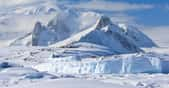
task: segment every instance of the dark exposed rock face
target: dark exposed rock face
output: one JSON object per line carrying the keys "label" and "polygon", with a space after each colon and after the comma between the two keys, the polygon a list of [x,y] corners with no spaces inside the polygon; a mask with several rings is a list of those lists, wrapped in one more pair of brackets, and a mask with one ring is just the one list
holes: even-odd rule
{"label": "dark exposed rock face", "polygon": [[39,36],[40,38],[40,33],[46,29],[43,25],[42,27],[42,24],[39,22],[38,21],[35,25],[34,29],[32,33],[32,46],[38,46]]}
{"label": "dark exposed rock face", "polygon": [[100,18],[97,26],[96,29],[99,29],[104,27],[108,25],[112,25],[112,23],[110,19],[108,18],[110,17],[105,16],[101,16]]}

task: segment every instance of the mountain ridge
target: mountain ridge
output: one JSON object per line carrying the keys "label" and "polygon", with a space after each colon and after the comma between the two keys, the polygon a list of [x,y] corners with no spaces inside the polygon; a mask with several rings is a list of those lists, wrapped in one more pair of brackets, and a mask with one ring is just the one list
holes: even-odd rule
{"label": "mountain ridge", "polygon": [[[88,13],[76,12],[76,10],[72,10],[67,10],[60,13],[54,18],[50,21],[48,23],[46,26],[39,22],[36,23],[33,31],[31,35],[32,35],[32,38],[29,42],[28,40],[29,44],[31,42],[33,47],[34,46],[40,46],[59,47],[71,47],[71,45],[80,42],[84,42],[96,44],[108,47],[113,51],[119,54],[124,53],[130,53],[143,51],[139,48],[143,46],[139,43],[141,42],[143,44],[145,43],[140,41],[144,40],[149,41],[153,44],[152,45],[154,48],[153,42],[145,35],[140,31],[136,29],[128,28],[124,32],[125,29],[115,24],[111,21],[109,17],[96,13]],[[138,42],[134,39],[135,37],[139,39],[141,40]],[[91,18],[93,19],[88,21],[88,20],[85,18]],[[145,44],[145,46],[150,47],[152,46],[150,46]],[[133,33],[138,33],[135,35],[131,33]],[[90,21],[94,21],[92,22],[90,24]],[[136,36],[139,35],[138,37]],[[144,39],[141,38],[143,37]]]}

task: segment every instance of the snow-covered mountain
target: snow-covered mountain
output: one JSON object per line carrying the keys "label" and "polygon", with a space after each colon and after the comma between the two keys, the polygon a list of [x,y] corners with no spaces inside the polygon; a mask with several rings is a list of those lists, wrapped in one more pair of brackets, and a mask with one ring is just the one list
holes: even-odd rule
{"label": "snow-covered mountain", "polygon": [[[31,35],[29,35],[29,37],[32,36],[32,37],[31,41],[23,38],[19,40],[12,44],[14,45],[19,43],[17,42],[21,42],[23,44],[22,42],[26,40],[28,44],[32,43],[33,46],[50,46],[48,45],[55,47],[71,47],[72,44],[82,42],[86,42],[95,44],[105,46],[109,48],[113,51],[117,53],[117,54],[122,53],[137,52],[142,51],[137,46],[133,40],[126,36],[126,35],[122,30],[121,28],[114,24],[112,22],[109,17],[103,16],[102,15],[90,12],[86,13],[75,12],[75,10],[67,10],[64,12],[62,12],[56,16],[53,20],[49,22],[47,26],[45,26],[38,22],[36,23],[33,31]],[[91,18],[93,19],[87,20],[85,19],[87,18]]]}
{"label": "snow-covered mountain", "polygon": [[43,25],[41,22],[37,22],[32,33],[30,33],[23,37],[18,39],[10,45],[25,45],[40,46],[61,47],[70,47],[74,44],[76,43],[85,42],[99,45],[107,47],[113,51],[117,53],[121,53],[138,52],[142,50],[138,47],[151,47],[156,46],[147,36],[137,29],[133,27],[129,27],[131,26],[125,28],[124,26],[114,24],[110,19],[109,17],[97,13],[91,12],[79,12],[73,9],[69,9],[71,10],[66,10],[61,12],[57,14],[57,16],[50,21],[49,21],[47,25]]}
{"label": "snow-covered mountain", "polygon": [[67,47],[72,46],[70,45],[78,42],[87,42],[96,44],[105,46],[110,48],[110,49],[118,54],[119,53],[136,52],[140,51],[140,50],[131,40],[126,37],[125,36],[118,28],[116,25],[113,25],[109,18],[104,16],[102,16],[97,20],[96,24],[91,27],[88,28],[74,35],[69,38],[66,38],[65,40],[57,42],[51,46],[56,47]]}
{"label": "snow-covered mountain", "polygon": [[[16,0],[11,0],[10,2],[3,0],[2,0],[0,4],[0,36],[0,47],[6,47],[14,43],[15,41],[15,40],[24,38],[27,35],[31,32],[32,32],[34,25],[37,21],[39,21],[44,24],[47,24],[49,20],[51,20],[57,13],[58,12],[63,8],[65,7],[63,6],[55,5],[57,4],[53,2],[55,1],[49,0],[20,0],[14,1]],[[22,43],[24,43],[21,45],[25,45],[26,42],[23,41]],[[11,6],[6,7],[6,4]],[[27,41],[30,38],[26,38]],[[8,4],[9,3],[11,4]]]}

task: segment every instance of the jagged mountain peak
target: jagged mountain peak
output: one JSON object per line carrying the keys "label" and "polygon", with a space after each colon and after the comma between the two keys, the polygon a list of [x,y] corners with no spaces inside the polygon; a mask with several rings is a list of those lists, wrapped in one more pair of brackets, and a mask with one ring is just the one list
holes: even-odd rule
{"label": "jagged mountain peak", "polygon": [[101,16],[100,17],[98,20],[96,28],[99,29],[104,27],[108,25],[111,25],[112,23],[109,17],[103,15]]}
{"label": "jagged mountain peak", "polygon": [[33,29],[37,30],[42,29],[43,26],[42,26],[41,22],[38,22],[35,24],[35,28]]}

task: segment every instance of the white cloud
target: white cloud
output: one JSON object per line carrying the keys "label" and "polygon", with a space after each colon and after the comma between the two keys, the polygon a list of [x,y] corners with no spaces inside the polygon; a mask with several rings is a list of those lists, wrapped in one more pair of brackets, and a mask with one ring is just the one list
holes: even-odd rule
{"label": "white cloud", "polygon": [[[7,0],[0,0],[0,6],[6,6],[4,7],[8,6],[17,5],[23,3],[28,3],[28,1],[29,0],[9,0],[11,1]],[[32,0],[29,1],[30,2]]]}
{"label": "white cloud", "polygon": [[[70,4],[67,6],[78,8],[82,8],[96,10],[114,11],[121,11],[132,10],[147,9],[153,8],[153,6],[152,5],[142,4],[133,4],[121,2],[112,2],[100,1],[92,0],[94,1],[86,2],[82,2],[78,4]],[[33,3],[41,1],[57,1],[57,3],[61,3],[63,4],[65,3],[66,5],[66,2],[71,2],[69,1],[62,1],[58,0],[60,1],[54,0],[0,0],[0,5],[1,9],[3,7],[8,7],[17,5],[21,5],[26,4]]]}
{"label": "white cloud", "polygon": [[17,5],[21,5],[33,3],[41,1],[45,1],[43,0],[0,0],[0,5],[1,9],[3,7],[8,7]]}
{"label": "white cloud", "polygon": [[135,4],[120,2],[112,2],[98,1],[92,1],[90,2],[82,3],[74,5],[69,5],[69,7],[79,8],[88,9],[97,10],[112,11],[120,11],[135,10],[146,9],[150,9],[154,7],[153,5],[143,4]]}
{"label": "white cloud", "polygon": [[111,19],[114,23],[118,23],[131,24],[137,24],[135,22],[136,18],[134,16],[130,16],[126,14],[122,13],[115,13],[117,14],[112,14]]}

